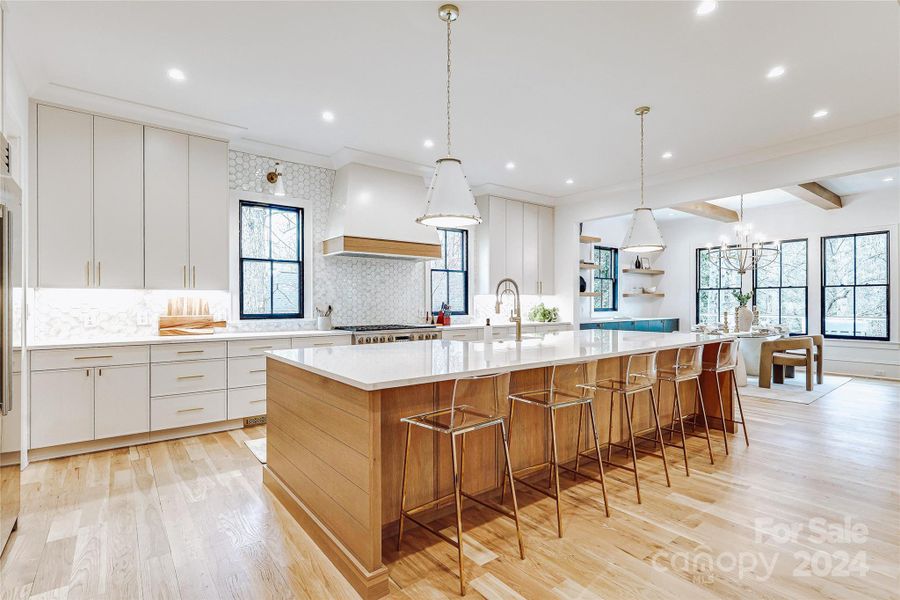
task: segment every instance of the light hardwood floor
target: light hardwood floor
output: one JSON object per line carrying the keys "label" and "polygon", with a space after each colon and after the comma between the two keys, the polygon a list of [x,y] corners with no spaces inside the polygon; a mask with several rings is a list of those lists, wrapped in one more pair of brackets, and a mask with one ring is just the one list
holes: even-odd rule
{"label": "light hardwood floor", "polygon": [[[501,598],[897,598],[900,583],[900,384],[855,380],[809,405],[745,397],[751,447],[733,435],[732,456],[724,457],[721,439],[715,439],[716,465],[709,464],[703,439],[689,439],[691,477],[686,479],[678,450],[668,452],[674,486],[666,489],[658,459],[641,458],[643,505],[635,504],[628,472],[608,469],[611,518],[603,517],[597,483],[564,479],[566,538],[556,538],[553,501],[520,486],[527,559],[518,560],[511,523],[477,507],[466,508],[464,519],[470,597]],[[261,486],[261,467],[242,442],[265,436],[265,427],[258,427],[32,464],[23,474],[23,505],[19,528],[2,560],[2,598],[185,598],[356,598],[355,593],[280,505]],[[457,597],[455,549],[414,528],[398,553],[386,542],[385,560],[391,570],[392,599]],[[854,539],[820,541],[824,527]]]}

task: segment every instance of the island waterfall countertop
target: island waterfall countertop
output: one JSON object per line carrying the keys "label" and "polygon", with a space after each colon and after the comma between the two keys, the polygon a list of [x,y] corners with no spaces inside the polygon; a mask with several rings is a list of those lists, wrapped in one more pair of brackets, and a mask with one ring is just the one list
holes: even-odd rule
{"label": "island waterfall countertop", "polygon": [[407,342],[399,344],[364,345],[268,351],[270,358],[367,391],[414,385],[502,371],[537,368],[594,359],[607,358],[720,341],[724,336],[693,333],[659,333],[607,330],[582,330],[528,335],[521,341],[495,341],[491,343],[441,340]]}

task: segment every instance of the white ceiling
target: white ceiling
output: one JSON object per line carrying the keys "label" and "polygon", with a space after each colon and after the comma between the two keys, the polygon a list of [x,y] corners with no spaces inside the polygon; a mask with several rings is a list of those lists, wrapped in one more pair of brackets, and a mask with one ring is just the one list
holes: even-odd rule
{"label": "white ceiling", "polygon": [[[632,110],[642,103],[654,108],[647,118],[647,174],[651,176],[896,114],[900,105],[900,11],[896,2],[720,2],[717,11],[702,18],[695,15],[696,2],[462,2],[461,18],[454,27],[454,148],[473,185],[495,184],[553,196],[634,180],[638,167],[638,121]],[[64,86],[222,122],[226,134],[330,156],[347,147],[427,165],[442,153],[444,130],[444,24],[435,16],[439,2],[293,2],[11,2],[7,23],[12,52],[32,95],[47,98]],[[164,74],[172,65],[185,70],[188,80],[172,83]],[[788,70],[779,80],[767,80],[766,71],[780,63]],[[335,112],[336,121],[328,125],[319,116],[325,109]],[[831,113],[817,121],[810,115],[822,107]],[[433,150],[422,148],[425,137],[437,142]],[[659,158],[665,150],[675,153],[669,161]],[[508,160],[517,163],[513,172],[503,167]]]}

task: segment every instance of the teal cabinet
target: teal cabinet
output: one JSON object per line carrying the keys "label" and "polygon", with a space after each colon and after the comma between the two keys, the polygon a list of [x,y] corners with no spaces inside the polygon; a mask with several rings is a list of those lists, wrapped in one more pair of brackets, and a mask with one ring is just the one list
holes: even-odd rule
{"label": "teal cabinet", "polygon": [[581,324],[581,329],[586,330],[593,329],[635,331],[654,332],[674,332],[679,330],[679,319],[640,319],[638,320],[622,320],[602,322],[584,323]]}

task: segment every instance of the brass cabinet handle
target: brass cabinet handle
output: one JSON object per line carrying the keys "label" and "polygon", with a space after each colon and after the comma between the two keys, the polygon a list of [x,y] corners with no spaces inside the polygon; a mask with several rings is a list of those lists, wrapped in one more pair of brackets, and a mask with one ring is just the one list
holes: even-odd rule
{"label": "brass cabinet handle", "polygon": [[99,260],[97,263],[96,272],[96,276],[95,287],[99,287],[101,283],[101,263]]}
{"label": "brass cabinet handle", "polygon": [[257,350],[261,350],[270,349],[274,346],[270,345],[265,345],[267,346],[259,346],[251,347],[250,350],[252,351]]}
{"label": "brass cabinet handle", "polygon": [[74,357],[74,360],[86,360],[105,359],[109,359],[113,358],[113,355],[96,355],[94,356],[82,356]]}
{"label": "brass cabinet handle", "polygon": [[266,369],[264,368],[260,369],[258,369],[250,370],[249,373],[253,373],[266,372]]}
{"label": "brass cabinet handle", "polygon": [[206,377],[202,374],[196,374],[194,375],[190,375],[178,376],[177,379],[178,380],[198,379]]}
{"label": "brass cabinet handle", "polygon": [[192,288],[196,288],[197,270],[195,265],[193,266],[192,267],[192,280],[193,278]]}
{"label": "brass cabinet handle", "polygon": [[258,400],[254,400],[250,401],[251,404],[264,402],[267,400],[265,399],[256,399]]}
{"label": "brass cabinet handle", "polygon": [[201,349],[198,350],[189,350],[177,351],[177,354],[193,354],[202,353],[205,351]]}
{"label": "brass cabinet handle", "polygon": [[195,407],[193,408],[181,409],[177,410],[177,413],[185,413],[190,412],[201,411],[205,409],[202,407]]}
{"label": "brass cabinet handle", "polygon": [[89,287],[91,286],[90,278],[91,268],[91,261],[87,261],[86,264],[85,277],[86,275],[86,286]]}
{"label": "brass cabinet handle", "polygon": [[332,346],[335,344],[332,342],[327,342],[325,343],[315,343],[312,345],[317,346]]}
{"label": "brass cabinet handle", "polygon": [[183,264],[183,288],[187,288],[188,287],[187,282],[187,266]]}

